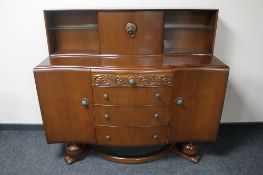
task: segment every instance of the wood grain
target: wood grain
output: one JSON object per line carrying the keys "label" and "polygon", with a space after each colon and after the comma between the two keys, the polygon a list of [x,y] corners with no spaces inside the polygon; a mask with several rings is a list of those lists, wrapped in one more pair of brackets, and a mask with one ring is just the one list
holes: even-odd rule
{"label": "wood grain", "polygon": [[[91,83],[91,77],[89,69],[51,69],[41,70],[35,69],[34,71],[36,84],[38,95],[46,136],[48,143],[63,142],[71,142],[92,143],[96,143],[94,127],[93,108],[92,98]],[[82,98],[86,98],[89,99],[90,103],[88,107],[82,106],[81,101]]]}
{"label": "wood grain", "polygon": [[[168,125],[170,118],[170,105],[163,105],[159,106],[147,106],[149,107],[141,106],[117,106],[119,107],[113,106],[95,106],[94,109],[95,124],[98,125],[125,126],[129,127],[136,126],[156,126],[160,125],[164,126]],[[158,113],[158,116],[154,115]],[[106,115],[107,113],[106,118],[105,117],[105,113]]]}
{"label": "wood grain", "polygon": [[[174,77],[176,84],[173,89],[172,113],[170,125],[170,131],[169,142],[200,141],[215,141],[216,139],[222,111],[226,87],[228,76],[228,69],[195,68],[183,68],[181,69],[174,69]],[[183,105],[175,105],[175,99],[180,96],[183,100]]]}
{"label": "wood grain", "polygon": [[[100,44],[100,53],[103,54],[161,54],[163,49],[163,11],[100,11],[98,17],[99,22]],[[129,38],[126,33],[125,27],[128,22],[131,22],[137,25],[138,30],[134,39]]]}
{"label": "wood grain", "polygon": [[[112,127],[100,126],[96,126],[96,130],[97,144],[103,145],[120,146],[145,146],[156,145],[167,144],[168,134],[168,127],[163,127],[165,126],[159,127]],[[154,135],[157,135],[157,138],[154,138]],[[107,136],[108,134],[109,138],[107,140]]]}
{"label": "wood grain", "polygon": [[[170,104],[171,92],[171,87],[148,88],[136,88],[138,87],[130,88],[103,88],[93,87],[93,94],[94,104],[97,105],[121,105],[119,106],[126,105],[136,106],[141,105],[157,105]],[[103,94],[108,94],[109,98],[105,100]],[[161,95],[160,96],[159,98],[155,98],[157,93]]]}

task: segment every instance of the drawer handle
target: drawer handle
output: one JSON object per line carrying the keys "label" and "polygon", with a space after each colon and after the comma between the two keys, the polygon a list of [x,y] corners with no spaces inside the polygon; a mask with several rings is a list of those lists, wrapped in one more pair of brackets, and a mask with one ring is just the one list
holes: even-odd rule
{"label": "drawer handle", "polygon": [[81,104],[86,107],[89,105],[89,100],[85,98],[84,97],[81,101]]}
{"label": "drawer handle", "polygon": [[107,120],[111,119],[110,118],[109,114],[105,113],[104,116],[105,119]]}
{"label": "drawer handle", "polygon": [[137,28],[136,24],[129,22],[128,22],[125,27],[126,33],[128,36],[128,37],[132,39],[133,38],[135,38],[137,30]]}
{"label": "drawer handle", "polygon": [[154,116],[155,119],[159,119],[160,115],[157,113],[155,113]]}
{"label": "drawer handle", "polygon": [[183,104],[183,99],[181,97],[177,97],[175,100],[175,102],[178,106],[179,105]]}
{"label": "drawer handle", "polygon": [[131,85],[135,85],[136,83],[137,82],[133,79],[131,77],[128,81],[128,84]]}
{"label": "drawer handle", "polygon": [[104,99],[107,100],[109,99],[109,95],[106,93],[104,93],[103,96]]}
{"label": "drawer handle", "polygon": [[109,142],[111,139],[111,135],[110,134],[106,134],[105,137]]}
{"label": "drawer handle", "polygon": [[161,93],[156,93],[155,96],[158,100],[159,99],[161,95],[159,94]]}
{"label": "drawer handle", "polygon": [[158,138],[158,134],[154,134],[153,137],[156,141]]}

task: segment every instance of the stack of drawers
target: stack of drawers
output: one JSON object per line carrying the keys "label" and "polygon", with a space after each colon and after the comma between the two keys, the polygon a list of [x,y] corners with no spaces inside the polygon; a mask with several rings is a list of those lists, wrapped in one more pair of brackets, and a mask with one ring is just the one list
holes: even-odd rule
{"label": "stack of drawers", "polygon": [[165,144],[168,144],[168,137],[170,114],[170,105],[172,85],[172,70],[164,70],[160,69],[152,70],[131,70],[119,71],[113,70],[94,70],[92,72],[92,83],[94,106],[94,112],[97,144],[116,146],[141,146]]}

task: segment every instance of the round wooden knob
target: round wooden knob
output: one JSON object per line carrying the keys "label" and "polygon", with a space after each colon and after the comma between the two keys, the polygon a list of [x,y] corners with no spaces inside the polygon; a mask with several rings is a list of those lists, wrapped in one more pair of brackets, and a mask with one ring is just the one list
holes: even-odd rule
{"label": "round wooden knob", "polygon": [[177,97],[175,101],[176,104],[179,105],[183,104],[183,99],[181,97]]}
{"label": "round wooden knob", "polygon": [[154,139],[158,139],[158,134],[154,134],[153,137]]}
{"label": "round wooden knob", "polygon": [[111,135],[110,134],[106,134],[105,137],[108,141],[111,139]]}
{"label": "round wooden knob", "polygon": [[109,95],[106,93],[104,93],[103,96],[104,99],[107,100],[109,99]]}
{"label": "round wooden knob", "polygon": [[131,77],[128,81],[128,84],[131,85],[135,85],[136,83],[137,82],[133,79]]}
{"label": "round wooden knob", "polygon": [[109,114],[105,113],[104,116],[105,119],[107,120],[111,119],[110,118]]}
{"label": "round wooden knob", "polygon": [[160,96],[160,93],[156,93],[155,96],[156,98],[160,98],[161,94]]}
{"label": "round wooden knob", "polygon": [[158,119],[160,115],[157,113],[155,113],[154,116],[154,118]]}
{"label": "round wooden knob", "polygon": [[89,105],[89,100],[85,98],[84,97],[81,101],[81,104],[86,107]]}

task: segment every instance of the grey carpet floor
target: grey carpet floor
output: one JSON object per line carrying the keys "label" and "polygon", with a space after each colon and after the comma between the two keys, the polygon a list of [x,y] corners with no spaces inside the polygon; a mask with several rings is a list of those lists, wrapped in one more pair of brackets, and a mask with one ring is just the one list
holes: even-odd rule
{"label": "grey carpet floor", "polygon": [[54,144],[50,145],[46,144],[45,137],[42,130],[24,130],[0,129],[0,175],[4,175],[8,174],[14,175],[18,174],[27,175],[95,175],[130,175],[134,174],[143,175],[166,175],[170,174],[177,175],[204,175],[208,174],[215,175],[227,174],[234,175],[254,175],[263,174],[263,124],[243,125],[225,125],[221,126],[219,137],[216,143],[212,144],[200,144],[200,151],[202,155],[202,159],[199,164],[193,164],[181,158],[174,153],[171,153],[159,160],[150,163],[131,165],[114,163],[103,159],[92,154],[88,155],[85,159],[69,166],[65,164],[63,160],[64,150],[62,144]]}

